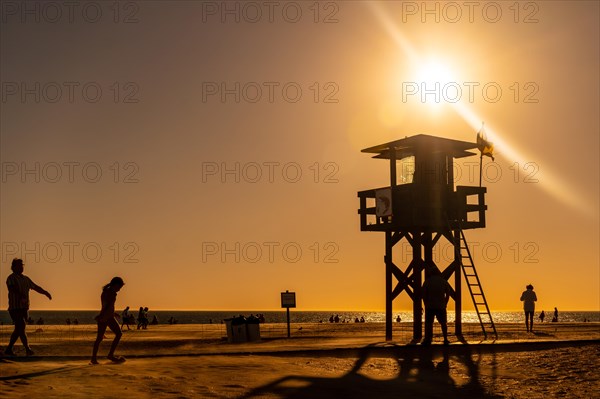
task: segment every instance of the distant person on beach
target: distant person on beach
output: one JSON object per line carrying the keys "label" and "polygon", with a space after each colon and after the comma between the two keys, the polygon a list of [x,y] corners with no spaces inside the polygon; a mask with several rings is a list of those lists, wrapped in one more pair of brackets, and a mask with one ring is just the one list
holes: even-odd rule
{"label": "distant person on beach", "polygon": [[29,297],[29,290],[33,290],[46,296],[50,300],[52,299],[51,294],[34,283],[30,278],[23,274],[24,268],[23,259],[13,258],[11,265],[12,272],[8,277],[6,281],[8,292],[8,310],[11,318],[14,324],[14,330],[11,335],[9,343],[4,352],[7,356],[14,356],[13,347],[17,340],[20,339],[26,351],[26,356],[32,356],[34,353],[29,346],[26,334],[26,326],[27,322],[30,318],[28,314],[30,304]]}
{"label": "distant person on beach", "polygon": [[556,307],[554,309],[554,315],[552,321],[553,322],[558,322],[558,311]]}
{"label": "distant person on beach", "polygon": [[341,322],[340,321],[339,315],[336,314],[334,318],[334,322],[337,323]]}
{"label": "distant person on beach", "polygon": [[545,313],[543,309],[539,316],[540,322],[543,323],[545,318]]}
{"label": "distant person on beach", "polygon": [[115,317],[119,317],[115,312],[115,305],[117,294],[125,284],[122,278],[118,277],[114,277],[110,282],[103,287],[101,298],[102,307],[100,312],[95,318],[98,325],[97,337],[93,347],[92,357],[90,363],[93,364],[98,364],[97,357],[97,353],[107,327],[111,329],[115,335],[115,337],[111,345],[107,358],[113,362],[120,363],[125,361],[124,357],[115,356],[114,353],[122,335],[121,329]]}
{"label": "distant person on beach", "polygon": [[148,319],[148,307],[140,307],[138,314],[138,323],[137,327],[138,331],[141,328],[146,330],[149,322]]}
{"label": "distant person on beach", "polygon": [[433,326],[434,318],[436,318],[440,324],[444,340],[444,346],[449,344],[447,336],[447,316],[446,307],[450,297],[451,287],[438,269],[434,267],[431,270],[423,285],[423,300],[425,307],[425,336],[422,345],[430,345],[433,337]]}
{"label": "distant person on beach", "polygon": [[535,309],[535,303],[537,299],[536,293],[533,290],[534,287],[530,284],[526,286],[526,291],[523,292],[520,299],[523,303],[525,315],[525,321],[527,332],[532,332],[533,328],[533,317]]}
{"label": "distant person on beach", "polygon": [[401,317],[399,314],[396,319],[396,322],[399,323],[401,322]]}
{"label": "distant person on beach", "polygon": [[[153,318],[151,322],[150,321],[150,325],[158,325],[159,323],[156,315],[153,315]],[[212,325],[212,322],[211,323]]]}
{"label": "distant person on beach", "polygon": [[130,316],[129,311],[130,307],[128,305],[123,311],[121,315],[121,330],[123,330],[123,326],[127,324],[128,330],[130,330],[130,325],[129,327],[130,321]]}

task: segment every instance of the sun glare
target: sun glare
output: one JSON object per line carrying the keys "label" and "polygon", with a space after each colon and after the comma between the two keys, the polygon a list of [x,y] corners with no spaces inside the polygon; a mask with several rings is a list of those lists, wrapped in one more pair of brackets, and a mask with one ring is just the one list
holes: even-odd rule
{"label": "sun glare", "polygon": [[455,81],[453,73],[449,67],[442,63],[437,61],[430,61],[422,66],[418,71],[417,80],[418,83],[425,83],[429,86],[426,88],[432,88],[437,83],[443,86],[448,83]]}
{"label": "sun glare", "polygon": [[443,98],[447,90],[452,90],[456,81],[456,75],[447,63],[437,60],[430,60],[418,65],[415,74],[415,83],[420,95],[419,97],[421,103],[437,107],[444,103]]}

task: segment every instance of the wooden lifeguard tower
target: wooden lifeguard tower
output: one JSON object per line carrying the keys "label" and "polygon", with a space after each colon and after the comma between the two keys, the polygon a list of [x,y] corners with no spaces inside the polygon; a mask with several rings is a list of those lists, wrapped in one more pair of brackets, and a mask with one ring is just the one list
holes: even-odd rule
{"label": "wooden lifeguard tower", "polygon": [[[422,338],[422,280],[433,268],[437,268],[453,287],[451,297],[455,303],[455,334],[462,340],[461,291],[461,268],[484,333],[487,337],[487,330],[496,331],[465,237],[463,230],[485,227],[485,187],[454,185],[454,159],[477,155],[470,150],[478,148],[476,143],[467,142],[421,134],[363,149],[362,152],[374,154],[373,158],[389,160],[390,186],[357,192],[360,202],[359,214],[361,231],[377,231],[385,233],[386,340],[392,340],[392,301],[404,290],[413,301],[413,343]],[[433,250],[442,238],[449,241],[454,248],[454,258],[449,265],[440,268],[434,261]],[[403,239],[407,240],[412,251],[412,260],[401,268],[393,258],[393,247]],[[398,171],[399,163],[403,168]]]}

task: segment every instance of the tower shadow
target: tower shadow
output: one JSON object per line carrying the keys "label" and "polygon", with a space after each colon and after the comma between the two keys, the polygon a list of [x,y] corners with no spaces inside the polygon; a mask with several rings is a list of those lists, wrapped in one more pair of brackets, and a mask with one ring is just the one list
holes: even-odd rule
{"label": "tower shadow", "polygon": [[[290,375],[256,388],[241,397],[241,399],[257,398],[266,395],[275,395],[285,399],[326,398],[344,398],[355,399],[369,397],[386,399],[391,398],[466,398],[493,399],[502,397],[488,393],[480,381],[479,362],[474,360],[474,355],[468,345],[445,347],[410,347],[370,345],[353,354],[357,359],[350,371],[339,377],[312,377],[300,375]],[[360,371],[370,358],[391,358],[398,362],[399,372],[395,378],[383,380],[371,378]],[[455,381],[450,374],[451,365],[459,367],[466,371],[467,381]],[[349,355],[340,354],[344,357]]]}

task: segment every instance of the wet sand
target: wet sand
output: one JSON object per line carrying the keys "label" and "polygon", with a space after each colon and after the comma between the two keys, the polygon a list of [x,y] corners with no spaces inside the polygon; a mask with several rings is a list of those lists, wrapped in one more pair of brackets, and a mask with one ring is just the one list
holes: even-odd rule
{"label": "wet sand", "polygon": [[[394,341],[385,343],[382,323],[334,325],[333,324],[292,324],[292,338],[288,339],[285,324],[261,324],[262,341],[253,343],[227,344],[223,325],[200,325],[150,326],[148,330],[125,331],[117,353],[128,358],[125,364],[113,364],[104,358],[97,367],[88,364],[95,333],[94,326],[29,326],[28,333],[35,356],[25,359],[21,345],[16,345],[17,358],[0,358],[0,390],[6,398],[31,397],[108,398],[112,397],[235,398],[546,398],[595,398],[600,384],[600,323],[548,323],[536,326],[536,333],[526,333],[523,326],[512,324],[498,325],[499,338],[484,339],[478,325],[465,326],[466,345],[454,341],[448,348],[440,345],[441,337],[437,334],[431,347],[408,345],[412,332],[409,322],[394,326]],[[0,349],[4,350],[12,326],[1,326],[0,331]],[[108,331],[99,353],[105,356],[113,336]]]}

